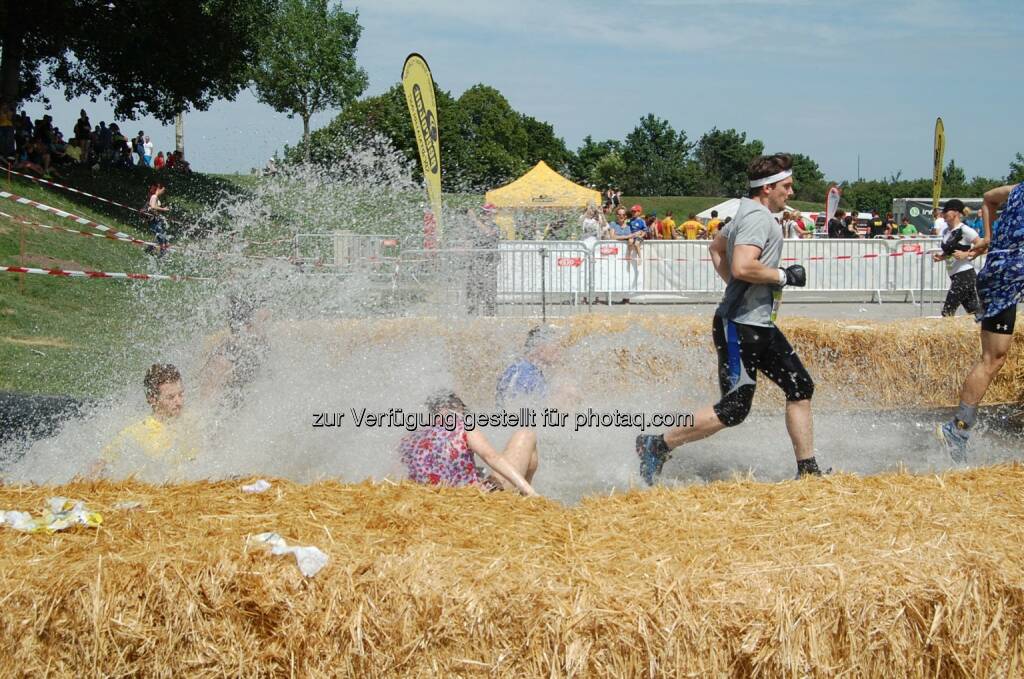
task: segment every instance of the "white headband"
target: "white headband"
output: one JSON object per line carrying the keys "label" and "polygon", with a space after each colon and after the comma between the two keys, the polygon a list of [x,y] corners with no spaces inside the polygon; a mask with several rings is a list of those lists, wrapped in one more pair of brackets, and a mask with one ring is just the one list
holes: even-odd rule
{"label": "white headband", "polygon": [[781,181],[793,175],[792,169],[786,170],[770,176],[749,181],[749,188],[756,188]]}

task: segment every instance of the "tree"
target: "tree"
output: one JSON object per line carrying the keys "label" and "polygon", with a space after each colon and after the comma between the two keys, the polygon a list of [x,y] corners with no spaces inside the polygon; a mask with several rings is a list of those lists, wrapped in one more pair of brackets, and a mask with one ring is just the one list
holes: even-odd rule
{"label": "tree", "polygon": [[701,195],[712,196],[739,196],[747,194],[747,167],[753,158],[763,153],[765,145],[759,140],[746,141],[746,133],[732,129],[720,130],[714,128],[702,136],[697,144],[695,154],[699,172],[695,191]]}
{"label": "tree", "polygon": [[1024,154],[1017,152],[1014,161],[1011,161],[1010,166],[1010,172],[1006,180],[1008,184],[1015,184],[1024,181]]}
{"label": "tree", "polygon": [[[0,38],[3,44],[0,59],[0,98],[12,103],[39,98],[43,84],[63,89],[66,98],[84,95],[94,100],[105,92],[120,119],[147,113],[165,122],[189,108],[204,110],[216,99],[232,99],[249,81],[249,70],[277,0],[182,0],[172,3],[161,0],[134,0],[130,2],[103,0],[0,0]],[[145,33],[159,28],[161,39],[144,40]]]}
{"label": "tree", "polygon": [[625,194],[641,196],[670,195],[682,195],[687,193],[687,166],[692,145],[683,131],[676,132],[668,121],[649,114],[641,119],[640,123],[627,137],[623,146],[622,159],[625,165],[625,174],[621,187]]}
{"label": "tree", "polygon": [[954,196],[962,192],[967,181],[966,175],[964,170],[956,165],[954,159],[950,159],[949,163],[943,171],[942,176],[943,176],[942,193],[946,195]]}
{"label": "tree", "polygon": [[596,143],[591,136],[587,135],[584,139],[582,144],[572,156],[569,163],[569,175],[574,181],[586,183],[602,188],[607,188],[607,185],[599,181],[595,174],[595,170],[599,163],[608,155],[621,153],[621,143],[616,140],[608,140]]}
{"label": "tree", "polygon": [[307,161],[309,157],[309,121],[312,115],[328,108],[344,108],[364,91],[368,82],[366,72],[356,65],[355,50],[361,31],[357,13],[346,13],[339,2],[329,9],[327,0],[282,0],[271,22],[268,38],[253,69],[253,76],[259,100],[292,117],[297,115],[303,120],[303,143]]}
{"label": "tree", "polygon": [[564,173],[568,171],[572,155],[566,146],[564,140],[555,135],[553,126],[549,123],[540,121],[530,116],[522,115],[522,123],[527,136],[527,148],[525,157],[528,164],[534,165],[539,161],[544,161],[557,172]]}
{"label": "tree", "polygon": [[800,200],[818,202],[824,202],[827,185],[824,176],[816,162],[806,155],[795,153],[791,155],[793,165],[795,199]]}

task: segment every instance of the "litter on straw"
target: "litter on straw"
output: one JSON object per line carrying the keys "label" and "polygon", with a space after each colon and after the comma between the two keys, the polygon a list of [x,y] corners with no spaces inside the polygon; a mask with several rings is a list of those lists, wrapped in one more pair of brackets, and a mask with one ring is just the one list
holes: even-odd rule
{"label": "litter on straw", "polygon": [[39,517],[33,518],[30,513],[21,511],[6,511],[0,512],[0,524],[5,524],[18,531],[35,533],[40,532],[54,533],[76,525],[84,525],[90,527],[96,527],[102,524],[102,516],[98,513],[90,511],[82,501],[72,501],[62,497],[55,497],[47,500],[47,505]]}
{"label": "litter on straw", "polygon": [[272,484],[262,478],[253,483],[241,486],[242,492],[249,493],[260,493],[264,492],[272,487]]}
{"label": "litter on straw", "polygon": [[317,548],[310,546],[289,546],[285,540],[278,534],[273,532],[267,532],[248,537],[248,543],[270,547],[272,555],[279,555],[294,554],[300,571],[305,577],[313,577],[326,565],[329,559],[327,555]]}

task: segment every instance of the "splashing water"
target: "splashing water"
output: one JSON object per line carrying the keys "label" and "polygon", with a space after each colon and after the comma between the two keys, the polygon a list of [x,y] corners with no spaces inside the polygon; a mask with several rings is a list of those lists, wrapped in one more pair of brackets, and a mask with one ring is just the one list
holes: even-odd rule
{"label": "splashing water", "polygon": [[[443,303],[450,286],[432,298],[397,295],[390,264],[369,257],[339,262],[335,231],[393,236],[397,248],[421,248],[424,200],[403,157],[379,139],[354,150],[334,167],[298,166],[261,180],[246,197],[222,201],[192,228],[192,240],[181,252],[156,267],[206,279],[182,284],[139,287],[128,342],[143,359],[130,361],[124,348],[109,352],[121,386],[92,407],[85,418],[68,421],[58,435],[32,443],[4,473],[9,480],[60,483],[87,472],[119,429],[149,413],[142,395],[142,374],[149,363],[175,363],[181,370],[201,452],[185,472],[187,478],[223,478],[236,475],[280,476],[305,481],[331,476],[349,481],[403,475],[395,450],[404,428],[354,426],[352,410],[422,412],[426,396],[441,388],[454,388],[475,412],[495,412],[494,388],[501,371],[519,355],[526,332],[536,321],[502,318],[468,319],[461,302]],[[608,492],[638,483],[633,427],[574,426],[576,413],[621,411],[657,413],[690,411],[716,400],[715,365],[709,338],[697,346],[667,346],[638,326],[621,333],[594,332],[569,347],[546,371],[554,387],[565,385],[560,410],[569,413],[566,425],[538,428],[541,464],[534,484],[540,493],[571,502],[589,493]],[[940,470],[952,465],[930,434],[937,415],[853,411],[848,404],[815,399],[816,450],[822,467],[869,474],[902,466],[914,471]],[[765,481],[791,478],[796,471],[780,405],[765,405],[762,394],[752,416],[740,426],[677,450],[664,469],[663,483],[719,480],[748,472]],[[223,343],[238,299],[270,312],[261,330],[267,348],[233,404],[202,394],[212,358]],[[1021,457],[1016,438],[979,430],[973,443],[971,463],[980,464]],[[651,347],[687,368],[680,374],[652,374],[614,356],[641,354]],[[455,199],[446,216],[446,241],[454,244],[472,238],[474,226],[460,211],[473,198]],[[344,414],[339,426],[314,427],[317,414]],[[513,433],[511,428],[484,430],[499,449]],[[160,472],[140,467],[123,471],[151,481],[167,480]],[[432,284],[465,279],[466,271],[442,270]],[[759,392],[776,390],[765,381]]]}

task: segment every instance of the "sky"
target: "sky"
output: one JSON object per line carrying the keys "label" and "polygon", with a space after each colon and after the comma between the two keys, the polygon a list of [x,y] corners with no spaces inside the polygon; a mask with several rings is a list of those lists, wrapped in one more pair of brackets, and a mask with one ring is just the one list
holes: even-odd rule
{"label": "sky", "polygon": [[[1015,153],[1024,151],[1019,119],[1024,108],[1024,91],[1014,74],[1024,61],[1024,15],[1017,0],[714,0],[515,0],[348,0],[343,7],[358,10],[363,31],[356,58],[369,75],[368,96],[383,93],[398,81],[406,54],[417,51],[427,59],[439,88],[457,95],[478,82],[498,88],[516,110],[550,123],[572,150],[586,137],[623,139],[648,112],[664,118],[694,141],[713,127],[737,129],[763,141],[767,151],[801,152],[815,159],[829,180],[931,176],[934,118],[942,116],[946,133],[946,160],[954,159],[970,176],[1005,177]],[[205,112],[189,112],[185,119],[186,155],[198,171],[245,173],[301,137],[302,121],[276,112],[245,91],[233,102],[219,102]],[[56,125],[70,133],[79,108],[85,106],[93,123],[112,120],[112,107],[104,102],[65,101],[59,92],[49,91]],[[174,128],[144,117],[121,128],[150,134],[158,149],[173,149]],[[311,127],[324,126],[338,112],[315,115]],[[34,118],[44,112],[40,103],[26,107]]]}

